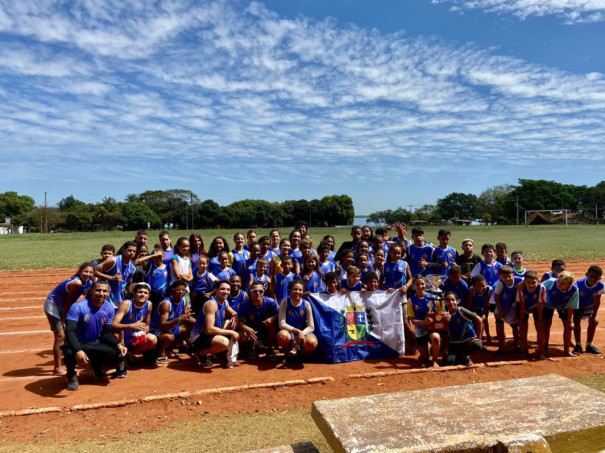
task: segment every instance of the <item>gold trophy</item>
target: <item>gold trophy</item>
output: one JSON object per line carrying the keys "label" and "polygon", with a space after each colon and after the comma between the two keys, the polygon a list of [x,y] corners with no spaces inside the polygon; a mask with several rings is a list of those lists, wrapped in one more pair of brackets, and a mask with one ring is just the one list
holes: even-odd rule
{"label": "gold trophy", "polygon": [[449,330],[449,320],[444,317],[445,309],[443,301],[443,291],[439,288],[445,276],[438,274],[432,274],[424,277],[427,286],[426,291],[434,301],[435,311],[430,308],[426,318],[430,322],[427,326],[429,331],[445,331]]}

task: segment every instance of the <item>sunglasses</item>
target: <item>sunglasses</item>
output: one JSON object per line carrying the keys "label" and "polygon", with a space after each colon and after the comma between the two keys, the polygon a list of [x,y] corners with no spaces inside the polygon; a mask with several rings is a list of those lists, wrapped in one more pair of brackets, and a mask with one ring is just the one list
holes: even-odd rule
{"label": "sunglasses", "polygon": [[252,293],[256,294],[260,294],[264,293],[264,290],[258,289],[254,290],[251,290]]}

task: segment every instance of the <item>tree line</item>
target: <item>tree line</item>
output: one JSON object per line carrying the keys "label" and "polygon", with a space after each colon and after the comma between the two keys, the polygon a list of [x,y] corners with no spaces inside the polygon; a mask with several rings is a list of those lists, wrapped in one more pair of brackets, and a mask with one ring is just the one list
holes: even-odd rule
{"label": "tree line", "polygon": [[[52,207],[35,206],[33,198],[13,192],[0,193],[0,223],[6,217],[11,217],[13,225],[22,225],[32,232],[48,230],[92,231],[120,229],[131,230],[142,228],[170,228],[183,229],[277,227],[293,225],[300,220],[305,220],[312,226],[348,225],[354,222],[353,200],[347,195],[330,195],[320,199],[273,202],[246,199],[222,206],[212,200],[201,201],[196,194],[188,190],[172,189],[146,191],[139,194],[129,194],[122,203],[108,196],[98,203],[85,203],[70,195]],[[544,180],[519,179],[517,185],[500,185],[488,188],[478,195],[467,193],[453,192],[437,200],[435,204],[427,204],[412,212],[402,208],[378,211],[368,215],[368,223],[391,224],[398,221],[422,220],[426,221],[459,220],[478,221],[485,224],[516,224],[518,212],[522,224],[525,210],[550,209],[564,209],[580,214],[586,223],[605,218],[605,180],[594,186],[579,186]]]}
{"label": "tree line", "polygon": [[110,231],[115,229],[134,230],[142,228],[160,229],[165,228],[185,229],[230,228],[266,228],[293,225],[301,219],[316,227],[352,224],[354,216],[353,200],[347,195],[333,195],[311,200],[290,200],[282,202],[272,202],[246,199],[222,206],[212,200],[201,201],[196,194],[188,190],[173,189],[148,191],[138,194],[129,194],[122,203],[108,196],[98,203],[85,203],[71,195],[64,198],[54,207],[35,206],[32,197],[11,192],[0,193],[0,222],[6,217],[11,217],[13,225],[23,225],[31,232],[56,231]]}
{"label": "tree line", "polygon": [[391,224],[397,221],[423,220],[430,222],[437,222],[445,220],[463,220],[476,221],[486,224],[517,224],[517,214],[522,225],[523,223],[525,210],[551,210],[566,209],[573,213],[581,214],[582,220],[589,223],[605,217],[605,180],[591,187],[585,185],[579,186],[544,180],[518,179],[518,185],[500,185],[488,188],[479,195],[467,193],[453,192],[437,200],[436,204],[427,204],[413,212],[402,208],[378,211],[368,215],[368,222],[380,224]]}

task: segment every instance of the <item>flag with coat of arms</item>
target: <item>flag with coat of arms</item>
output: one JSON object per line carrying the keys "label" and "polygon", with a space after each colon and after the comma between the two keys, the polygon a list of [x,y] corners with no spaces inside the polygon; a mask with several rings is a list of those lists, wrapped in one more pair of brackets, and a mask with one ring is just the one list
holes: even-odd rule
{"label": "flag with coat of arms", "polygon": [[313,311],[316,335],[319,343],[316,358],[327,363],[335,363],[359,360],[389,358],[398,357],[404,353],[403,310],[401,293],[396,291],[392,293],[376,292],[356,292],[340,293],[332,295],[312,294],[308,296]]}

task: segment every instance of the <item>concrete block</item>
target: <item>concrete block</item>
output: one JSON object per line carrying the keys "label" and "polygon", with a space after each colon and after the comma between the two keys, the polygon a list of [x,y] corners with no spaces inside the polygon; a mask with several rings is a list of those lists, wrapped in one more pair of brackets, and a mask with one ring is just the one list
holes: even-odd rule
{"label": "concrete block", "polygon": [[61,407],[48,407],[44,408],[35,408],[27,409],[16,411],[14,415],[19,416],[38,414],[52,413],[61,412]]}
{"label": "concrete block", "polygon": [[336,380],[333,377],[329,376],[326,377],[318,377],[307,379],[306,383],[307,382],[309,384],[321,383],[328,382],[332,382]]}
{"label": "concrete block", "polygon": [[549,452],[550,446],[574,434],[574,451],[599,451],[605,443],[605,394],[558,375],[547,375],[538,377],[370,396],[314,402],[312,412],[313,418],[335,452],[405,451],[416,452],[456,451]]}

